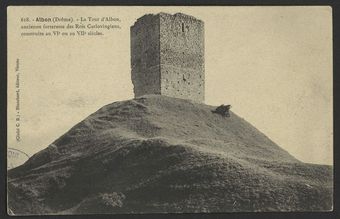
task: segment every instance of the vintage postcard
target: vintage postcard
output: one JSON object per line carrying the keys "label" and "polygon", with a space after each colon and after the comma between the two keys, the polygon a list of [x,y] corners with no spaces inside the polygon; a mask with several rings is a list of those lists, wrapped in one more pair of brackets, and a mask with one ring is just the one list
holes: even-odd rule
{"label": "vintage postcard", "polygon": [[8,32],[8,147],[7,212],[11,215],[120,214],[159,213],[332,211],[333,207],[333,117],[332,8],[327,6],[251,7],[203,6],[198,7],[188,6],[11,6],[7,8]]}

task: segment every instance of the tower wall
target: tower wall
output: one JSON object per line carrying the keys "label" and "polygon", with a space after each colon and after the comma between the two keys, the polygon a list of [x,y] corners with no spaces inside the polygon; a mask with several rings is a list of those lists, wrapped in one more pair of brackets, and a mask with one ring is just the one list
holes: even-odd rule
{"label": "tower wall", "polygon": [[187,99],[191,99],[200,102],[204,102],[204,26],[203,22],[191,16],[178,13],[174,15],[160,13],[160,52],[161,74],[161,94],[169,96]]}
{"label": "tower wall", "polygon": [[160,59],[159,52],[160,48],[159,31],[160,27],[159,22],[159,15],[145,15],[137,20],[137,22],[132,26],[130,30],[131,46],[131,77],[134,87],[134,93],[136,97],[147,94],[161,94],[160,85]]}
{"label": "tower wall", "polygon": [[164,13],[160,13],[156,15],[146,15],[138,19],[135,24],[131,27],[131,75],[134,86],[134,91],[135,97],[147,94],[157,94],[186,99],[191,99],[197,102],[204,102],[204,26],[203,22],[191,16],[179,13],[173,15]]}

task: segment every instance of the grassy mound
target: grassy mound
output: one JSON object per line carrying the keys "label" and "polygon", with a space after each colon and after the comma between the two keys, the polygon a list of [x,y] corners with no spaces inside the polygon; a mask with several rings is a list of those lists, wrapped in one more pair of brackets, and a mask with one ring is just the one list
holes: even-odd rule
{"label": "grassy mound", "polygon": [[72,214],[95,213],[140,213],[163,212],[222,212],[245,211],[326,211],[332,209],[332,170],[331,166],[307,164],[297,160],[246,121],[231,112],[231,116],[227,118],[211,112],[215,107],[184,100],[162,96],[147,96],[136,99],[113,103],[105,106],[78,124],[46,148],[33,156],[23,165],[9,171],[8,176],[8,199],[9,207],[14,214]]}

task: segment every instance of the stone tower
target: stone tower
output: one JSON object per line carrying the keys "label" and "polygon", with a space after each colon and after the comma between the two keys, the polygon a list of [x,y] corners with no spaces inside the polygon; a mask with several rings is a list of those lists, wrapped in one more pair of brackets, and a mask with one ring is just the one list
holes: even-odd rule
{"label": "stone tower", "polygon": [[130,30],[131,38],[131,76],[134,87],[135,98],[146,94],[157,94],[186,99],[190,99],[199,102],[204,102],[204,23],[195,17],[179,13],[173,15],[165,13],[158,14],[148,14],[143,16],[137,20]]}

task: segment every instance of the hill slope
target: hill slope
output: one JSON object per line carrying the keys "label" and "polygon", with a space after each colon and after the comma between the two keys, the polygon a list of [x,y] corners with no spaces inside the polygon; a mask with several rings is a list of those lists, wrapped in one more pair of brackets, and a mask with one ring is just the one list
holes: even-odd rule
{"label": "hill slope", "polygon": [[146,96],[137,99],[113,103],[105,106],[78,124],[46,148],[33,156],[23,165],[8,171],[8,206],[14,214],[65,214],[98,213],[190,212],[272,211],[281,211],[330,210],[332,206],[332,170],[331,166],[306,164],[298,161],[247,122],[231,112],[231,117],[227,118],[211,112],[215,107],[184,100],[162,96]]}

